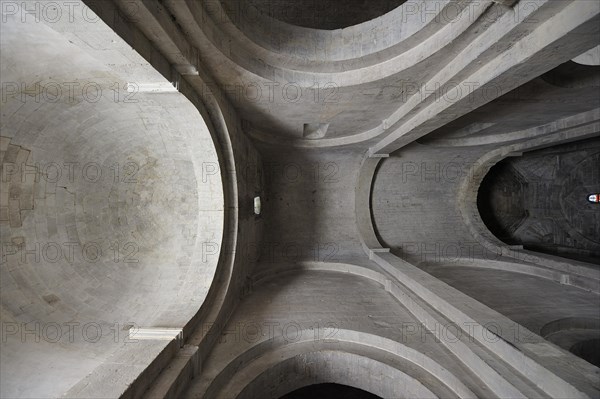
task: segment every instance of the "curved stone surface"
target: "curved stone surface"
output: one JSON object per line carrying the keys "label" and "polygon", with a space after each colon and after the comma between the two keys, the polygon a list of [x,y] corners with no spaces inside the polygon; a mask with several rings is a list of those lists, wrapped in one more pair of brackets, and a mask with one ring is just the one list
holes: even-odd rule
{"label": "curved stone surface", "polygon": [[[453,358],[437,346],[434,339],[423,339],[418,330],[419,322],[376,283],[354,275],[321,271],[297,271],[284,275],[275,276],[256,285],[225,328],[228,332],[207,360],[205,373],[190,386],[187,397],[229,397],[227,389],[243,390],[254,377],[246,373],[236,374],[232,380],[232,371],[248,367],[248,373],[257,374],[280,362],[282,356],[289,358],[312,351],[315,347],[325,350],[342,351],[340,360],[350,356],[343,353],[352,353],[386,363],[390,362],[390,356],[403,364],[401,370],[415,377],[430,373],[436,381],[427,386],[439,395],[445,396],[454,390],[461,397],[471,397],[473,392],[489,392],[473,380],[465,387],[463,377],[459,383],[443,366],[452,364]],[[374,309],[384,303],[388,304],[385,312]],[[435,360],[429,358],[422,353],[435,353]],[[350,364],[343,361],[338,365],[342,370]],[[348,384],[352,381],[340,378],[336,381]],[[257,358],[261,366],[252,365]],[[310,318],[305,317],[308,311],[313,312]],[[394,313],[393,319],[383,314]],[[379,389],[393,389],[384,385]],[[267,355],[267,351],[276,351],[271,355]],[[239,378],[248,382],[235,382]],[[315,318],[315,311],[321,316]],[[389,323],[393,321],[394,329]]]}
{"label": "curved stone surface", "polygon": [[282,399],[294,399],[311,398],[317,396],[325,396],[334,399],[380,399],[377,396],[363,390],[346,385],[330,383],[324,383],[320,384],[316,384],[303,387],[289,393],[285,395]]}
{"label": "curved stone surface", "polygon": [[[93,31],[74,36],[61,32],[62,26],[3,16],[2,31],[2,180],[1,227],[2,241],[2,397],[57,397],[104,362],[115,351],[122,350],[130,329],[162,327],[182,328],[200,308],[210,288],[217,264],[217,255],[206,256],[206,242],[219,247],[223,231],[223,190],[219,175],[207,180],[207,166],[218,167],[219,160],[207,127],[195,107],[99,21]],[[144,351],[153,351],[140,343],[138,369],[143,369],[152,359],[142,359]],[[38,375],[38,383],[24,387],[17,382],[30,375]],[[139,81],[128,81],[135,69],[146,72],[137,74]],[[84,42],[97,37],[93,45]]]}
{"label": "curved stone surface", "polygon": [[[408,17],[416,23],[389,40],[371,40],[390,48],[379,54],[366,54],[362,47],[355,56],[356,62],[340,62],[336,70],[318,69],[319,62],[307,61],[308,68],[294,65],[293,56],[278,49],[267,49],[247,34],[242,34],[237,22],[232,22],[218,4],[211,4],[211,10],[198,4],[168,2],[156,12],[169,13],[192,34],[190,45],[209,57],[205,61],[209,67],[217,72],[216,79],[229,87],[232,99],[240,109],[241,117],[247,121],[247,130],[253,138],[272,143],[282,139],[295,146],[308,147],[336,146],[367,141],[390,133],[428,106],[452,106],[466,95],[461,84],[456,83],[472,73],[470,82],[480,81],[480,63],[493,63],[496,52],[485,48],[486,38],[476,38],[475,32],[483,31],[490,42],[502,37],[505,42],[501,49],[510,48],[509,43],[535,31],[535,26],[521,23],[535,12],[540,23],[552,14],[572,13],[564,3],[545,2],[536,8],[517,5],[519,12],[514,14],[489,2],[477,2],[471,5],[438,3],[433,14],[411,1],[384,16],[393,18],[382,26],[402,26],[395,22]],[[329,123],[328,135],[318,140],[306,140],[302,138],[304,123]],[[291,124],[283,121],[296,119],[299,106],[307,114],[318,116],[304,122]],[[356,35],[363,37],[372,30],[367,23],[356,26]],[[280,35],[279,29],[256,34],[262,38]],[[301,36],[303,44],[311,44],[299,27],[300,31],[290,34]],[[265,21],[251,26],[268,28],[274,26],[272,22]],[[322,48],[319,37],[308,36],[316,42],[311,47]],[[455,52],[463,52],[457,59],[447,46],[451,41]],[[463,94],[454,95],[458,84]],[[499,82],[498,96],[505,89]],[[407,7],[417,7],[408,13]],[[337,65],[329,61],[322,65]],[[324,44],[324,48],[338,48]],[[402,35],[411,32],[407,38]]]}
{"label": "curved stone surface", "polygon": [[299,1],[293,2],[277,0],[251,0],[248,5],[234,9],[238,16],[258,11],[271,17],[294,25],[317,29],[332,30],[344,28],[374,19],[401,5],[406,0],[379,0],[367,2],[363,0],[343,3],[337,0],[319,1]]}
{"label": "curved stone surface", "polygon": [[[411,0],[376,18],[339,30],[312,29],[230,8],[242,4],[231,0],[124,0],[86,1],[104,23],[81,2],[2,1],[2,87],[0,225],[2,244],[2,391],[17,396],[159,398],[202,397],[274,397],[322,378],[363,387],[385,396],[535,398],[592,398],[598,395],[598,370],[585,355],[596,344],[582,319],[591,319],[600,289],[600,274],[595,265],[538,253],[502,242],[486,228],[477,209],[477,194],[486,173],[504,158],[599,135],[597,81],[595,69],[569,61],[598,44],[600,3],[591,1]],[[586,233],[576,212],[580,189],[593,177],[585,163],[564,176],[562,200],[566,228]],[[90,322],[84,338],[52,342],[57,324]],[[55,81],[88,88],[72,100],[56,93]],[[75,262],[57,258],[63,246],[79,250]],[[89,338],[98,326],[108,332],[96,343]],[[117,173],[119,177],[100,181],[98,171]],[[21,163],[28,172],[40,165],[43,173],[18,174]],[[108,96],[95,97],[92,82]],[[218,211],[209,210],[215,197],[220,198]],[[36,322],[44,339],[35,343]],[[55,163],[65,170],[57,181]],[[40,375],[31,388],[28,374]]]}
{"label": "curved stone surface", "polygon": [[[347,352],[330,351],[320,347],[318,352],[305,352],[293,357],[288,357],[264,371],[252,381],[246,384],[240,394],[235,396],[241,398],[268,397],[276,399],[296,388],[324,381],[351,385],[383,398],[408,397],[430,398],[447,397],[452,397],[456,395],[436,385],[435,389],[444,393],[440,395],[436,395],[416,379],[402,372],[398,365],[390,366],[377,360]],[[283,377],[289,375],[292,369],[308,367],[307,374],[297,374],[295,379]],[[221,397],[226,398],[237,392],[227,389]],[[287,382],[284,384],[273,385],[273,381],[281,380],[282,376]],[[474,395],[465,388],[466,396]],[[254,372],[260,366],[253,364]],[[280,354],[280,358],[290,355]],[[361,370],[371,370],[365,373]]]}
{"label": "curved stone surface", "polygon": [[573,61],[579,63],[583,65],[598,66],[600,65],[600,45],[597,46],[582,54],[573,59]]}
{"label": "curved stone surface", "polygon": [[547,340],[589,362],[597,367],[600,367],[600,348],[598,345],[598,337],[600,334],[600,319],[594,318],[567,317],[550,322],[541,328],[541,333]]}
{"label": "curved stone surface", "polygon": [[511,245],[521,245],[533,250],[594,263],[596,258],[600,256],[600,248],[598,244],[600,233],[596,207],[587,200],[588,195],[600,187],[600,177],[595,172],[599,167],[600,141],[594,138],[576,143],[564,144],[526,153],[517,158],[508,158],[492,167],[481,183],[478,196],[478,207],[485,224],[496,237]]}
{"label": "curved stone surface", "polygon": [[[384,58],[396,55],[416,46],[419,41],[424,41],[433,33],[456,20],[463,19],[463,25],[472,22],[465,14],[458,18],[464,9],[464,4],[452,4],[447,0],[436,0],[428,5],[423,1],[409,2],[378,18],[374,18],[358,25],[335,31],[329,31],[308,29],[288,24],[261,14],[240,12],[239,6],[230,0],[222,2],[225,4],[221,13],[214,11],[209,14],[228,17],[216,20],[234,25],[258,46],[267,50],[268,59],[283,61],[283,56],[287,57],[286,67],[296,71],[311,70],[318,72],[342,72],[350,68],[359,68],[379,63]],[[310,41],[305,40],[308,34]],[[469,14],[470,19],[475,14]]]}
{"label": "curved stone surface", "polygon": [[[505,271],[482,268],[445,265],[427,269],[434,276],[503,314],[534,332],[543,336],[548,336],[547,327],[548,323],[568,317],[593,319],[597,317],[597,308],[598,294],[590,295],[585,291],[579,289],[558,284],[535,276],[517,275],[509,271]],[[521,297],[515,294],[509,297],[502,294],[506,289],[517,293],[517,287],[525,292],[535,289],[537,293],[535,298],[530,298],[525,305]]]}

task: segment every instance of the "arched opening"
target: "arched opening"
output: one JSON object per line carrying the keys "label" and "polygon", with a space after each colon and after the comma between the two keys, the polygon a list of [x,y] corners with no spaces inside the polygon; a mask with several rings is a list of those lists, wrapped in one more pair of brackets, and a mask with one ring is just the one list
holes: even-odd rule
{"label": "arched opening", "polygon": [[340,399],[382,399],[378,396],[363,390],[345,385],[330,383],[322,383],[307,386],[296,390],[281,397],[280,399],[310,399],[317,398]]}
{"label": "arched opening", "polygon": [[594,318],[569,317],[550,322],[543,326],[540,333],[544,338],[579,357],[600,368],[600,319]]}
{"label": "arched opening", "polygon": [[[14,14],[3,16],[1,36],[2,102],[0,231],[2,239],[1,355],[2,397],[59,397],[87,376],[104,373],[114,357],[127,353],[119,363],[130,365],[132,381],[153,360],[198,311],[207,295],[216,270],[223,231],[223,192],[217,151],[206,124],[195,107],[139,55],[87,8],[84,14],[63,12],[61,22],[38,19],[15,3]],[[129,332],[158,330],[174,334],[148,338],[141,335],[132,338]]]}
{"label": "arched opening", "polygon": [[597,263],[600,256],[600,214],[596,203],[589,201],[590,194],[598,191],[600,187],[600,139],[594,138],[573,143],[563,144],[525,153],[521,156],[507,158],[492,167],[481,183],[478,194],[477,203],[480,216],[487,227],[497,238],[510,245],[522,245],[526,249],[593,263]]}
{"label": "arched opening", "polygon": [[[340,29],[359,24],[379,17],[402,5],[407,0],[353,0],[349,1],[331,0],[250,0],[244,7],[250,8],[249,13],[253,9],[265,14],[270,17],[293,25],[315,29],[328,30]],[[240,1],[236,7],[243,6]]]}
{"label": "arched opening", "polygon": [[596,366],[596,367],[600,367],[600,338],[592,339],[576,343],[570,349],[571,352],[577,356]]}
{"label": "arched opening", "polygon": [[[275,352],[260,356],[267,362],[258,362],[255,367],[247,364],[244,374],[237,373],[233,378],[219,378],[225,375],[225,370],[214,380],[208,389],[213,393],[218,391],[223,397],[252,398],[281,398],[290,393],[302,388],[317,384],[336,384],[355,388],[370,393],[376,397],[410,398],[414,397],[423,398],[450,397],[462,394],[473,395],[471,391],[446,370],[426,356],[411,349],[402,355],[398,351],[398,356],[408,356],[391,360],[397,355],[394,351],[380,359],[379,354],[371,353],[375,358],[352,352],[339,351],[340,347],[360,349],[361,345],[342,340],[332,343],[320,343],[320,350],[303,351],[304,344],[313,346],[314,342],[301,344],[293,349],[284,345],[276,349],[277,355],[273,356]],[[241,370],[239,360],[229,365]],[[417,366],[412,362],[418,358],[424,361]],[[339,330],[341,339],[348,332]],[[256,347],[251,351],[256,354],[260,347]],[[347,331],[352,335],[356,333]]]}

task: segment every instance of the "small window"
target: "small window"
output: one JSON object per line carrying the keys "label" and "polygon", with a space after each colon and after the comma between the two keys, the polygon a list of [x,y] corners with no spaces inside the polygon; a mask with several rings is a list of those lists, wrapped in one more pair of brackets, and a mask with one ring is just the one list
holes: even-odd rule
{"label": "small window", "polygon": [[255,215],[260,215],[261,211],[261,200],[259,196],[258,196],[254,198],[254,211]]}

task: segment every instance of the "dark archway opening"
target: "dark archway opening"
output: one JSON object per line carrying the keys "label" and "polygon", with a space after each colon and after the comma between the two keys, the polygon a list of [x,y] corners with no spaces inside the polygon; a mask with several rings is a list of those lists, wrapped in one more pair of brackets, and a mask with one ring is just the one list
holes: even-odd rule
{"label": "dark archway opening", "polygon": [[340,399],[382,399],[381,397],[360,389],[344,385],[332,383],[324,383],[320,384],[315,384],[304,387],[291,392],[281,397],[280,399],[313,399],[317,398]]}
{"label": "dark archway opening", "polygon": [[341,29],[369,21],[385,14],[402,5],[407,0],[289,0],[249,0],[249,4],[261,12],[273,18],[293,25],[315,29],[330,30]]}
{"label": "dark archway opening", "polygon": [[600,190],[600,138],[594,138],[571,143],[563,144],[525,153],[521,156],[507,158],[492,167],[481,183],[478,194],[477,202],[480,215],[487,228],[498,238],[509,245],[522,245],[526,249],[583,261],[598,264],[600,257],[600,211],[598,204],[589,202],[589,194]]}
{"label": "dark archway opening", "polygon": [[600,338],[598,338],[576,343],[570,348],[570,352],[579,357],[596,366],[596,367],[600,367]]}

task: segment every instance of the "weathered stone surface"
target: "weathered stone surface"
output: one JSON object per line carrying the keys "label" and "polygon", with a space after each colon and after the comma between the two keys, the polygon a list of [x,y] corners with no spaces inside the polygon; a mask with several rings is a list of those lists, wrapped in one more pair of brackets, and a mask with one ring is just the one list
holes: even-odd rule
{"label": "weathered stone surface", "polygon": [[[308,384],[333,383],[356,387],[381,397],[590,398],[598,395],[597,347],[600,276],[594,246],[598,225],[592,204],[586,203],[588,213],[578,212],[585,189],[599,192],[595,145],[600,129],[599,73],[593,61],[599,39],[600,3],[591,1],[304,1],[255,0],[247,1],[113,0],[62,2],[3,1],[1,27],[0,213],[1,397],[278,398]],[[490,208],[512,240],[487,227],[476,203],[483,189],[492,195]],[[513,169],[497,182],[484,181],[497,162],[511,163]],[[532,251],[534,241],[562,249],[553,255]],[[580,255],[587,250],[587,263],[556,254]],[[255,213],[255,198],[260,198],[261,214]],[[532,179],[544,183],[531,192]]]}

